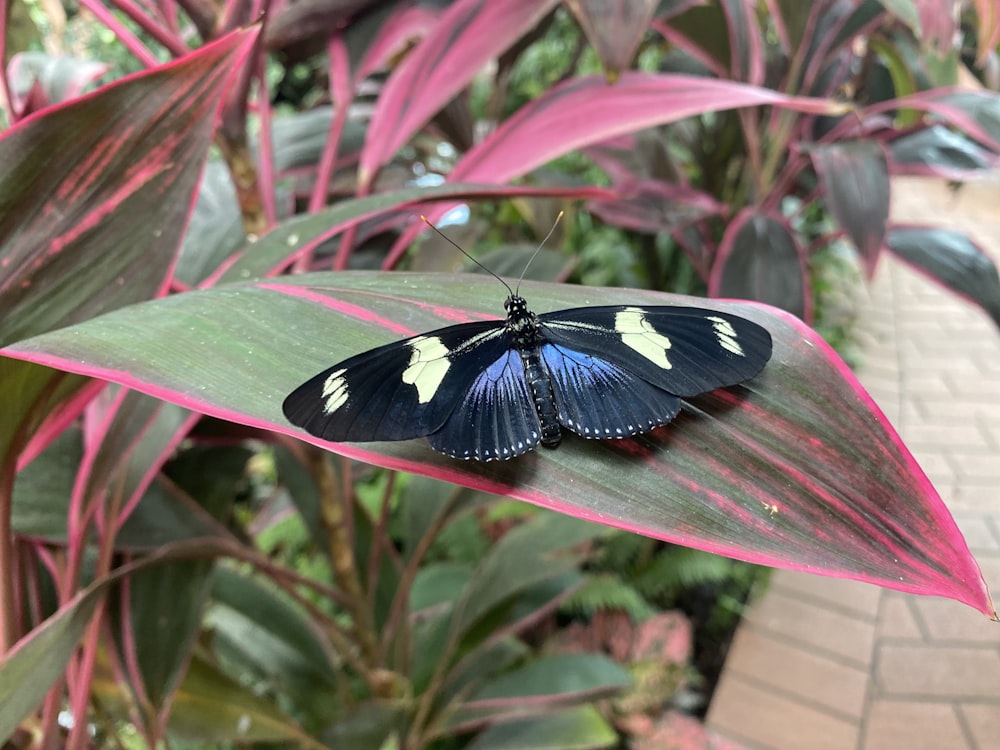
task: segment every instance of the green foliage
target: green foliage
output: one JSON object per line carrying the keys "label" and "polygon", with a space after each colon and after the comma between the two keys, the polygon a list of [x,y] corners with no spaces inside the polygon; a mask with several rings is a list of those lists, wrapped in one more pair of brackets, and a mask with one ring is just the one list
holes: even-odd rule
{"label": "green foliage", "polygon": [[643,620],[654,614],[657,610],[636,588],[613,572],[586,575],[584,582],[576,591],[560,604],[560,611],[575,618],[589,619],[599,612],[623,612],[636,622]]}
{"label": "green foliage", "polygon": [[761,577],[763,568],[690,548],[668,544],[625,532],[615,532],[601,540],[592,552],[586,583],[562,605],[564,611],[589,615],[600,610],[616,610],[625,612],[635,619],[641,619],[656,611],[680,607],[686,608],[690,594],[697,591],[715,591],[710,599],[718,598],[718,607],[704,614],[704,624],[715,636],[738,617],[751,589]]}

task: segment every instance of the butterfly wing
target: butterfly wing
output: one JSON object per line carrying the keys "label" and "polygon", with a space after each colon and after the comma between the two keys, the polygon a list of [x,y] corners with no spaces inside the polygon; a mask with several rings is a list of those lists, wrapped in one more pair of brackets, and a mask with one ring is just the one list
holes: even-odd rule
{"label": "butterfly wing", "polygon": [[283,402],[283,411],[289,421],[316,436],[335,442],[348,441],[404,440],[429,435],[443,426],[481,372],[495,362],[508,347],[509,336],[501,320],[452,326],[375,348],[345,360],[313,377],[291,393]]}
{"label": "butterfly wing", "polygon": [[680,399],[602,356],[582,352],[557,344],[542,344],[541,355],[551,376],[558,421],[564,427],[587,438],[618,438],[649,431],[672,420],[680,408]]}
{"label": "butterfly wing", "polygon": [[510,346],[490,364],[479,372],[441,429],[428,436],[428,440],[434,449],[453,457],[483,461],[506,459],[528,452],[538,444],[541,438],[541,425],[530,394],[520,353]]}
{"label": "butterfly wing", "polygon": [[769,360],[772,352],[772,338],[765,328],[749,320],[723,312],[693,307],[616,307],[574,308],[538,316],[546,341],[572,351],[593,356],[616,365],[667,392],[684,398],[743,382],[757,375]]}

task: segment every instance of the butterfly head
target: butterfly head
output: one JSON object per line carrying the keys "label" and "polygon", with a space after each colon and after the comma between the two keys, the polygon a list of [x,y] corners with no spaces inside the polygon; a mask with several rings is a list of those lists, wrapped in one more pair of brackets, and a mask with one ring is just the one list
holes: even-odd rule
{"label": "butterfly head", "polygon": [[534,314],[529,310],[525,299],[517,294],[513,294],[505,300],[504,305],[507,315],[507,325],[519,338],[532,339],[538,327]]}

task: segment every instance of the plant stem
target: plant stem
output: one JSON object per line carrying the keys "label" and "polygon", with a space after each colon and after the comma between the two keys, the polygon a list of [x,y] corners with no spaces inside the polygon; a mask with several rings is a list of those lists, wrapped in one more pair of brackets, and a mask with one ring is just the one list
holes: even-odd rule
{"label": "plant stem", "polygon": [[366,664],[376,666],[378,651],[371,614],[360,580],[344,506],[350,499],[346,494],[338,492],[337,483],[330,456],[327,452],[311,447],[305,451],[310,472],[319,490],[322,521],[328,538],[330,558],[335,580],[345,595],[344,605],[352,617],[353,632]]}
{"label": "plant stem", "polygon": [[13,489],[16,467],[16,457],[11,452],[0,466],[0,658],[8,652],[16,639],[15,604],[15,577],[12,521]]}

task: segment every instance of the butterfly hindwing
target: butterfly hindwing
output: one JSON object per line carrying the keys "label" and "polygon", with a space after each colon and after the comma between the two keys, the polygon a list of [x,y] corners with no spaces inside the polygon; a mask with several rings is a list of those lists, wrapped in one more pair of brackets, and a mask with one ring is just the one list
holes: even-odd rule
{"label": "butterfly hindwing", "polygon": [[350,441],[403,440],[429,435],[442,427],[480,374],[510,349],[509,334],[500,320],[453,326],[382,346],[352,357],[322,372],[299,387],[284,400],[283,409],[288,420],[314,435],[335,442]]}
{"label": "butterfly hindwing", "polygon": [[540,441],[540,424],[531,399],[520,354],[514,349],[509,349],[479,373],[441,429],[427,437],[433,449],[454,457],[485,461],[510,458],[531,451]]}
{"label": "butterfly hindwing", "polygon": [[551,375],[559,423],[568,430],[589,438],[620,438],[648,431],[671,421],[680,409],[680,399],[651,384],[620,366],[603,357],[570,350],[555,344],[544,344],[541,349],[542,357]]}
{"label": "butterfly hindwing", "polygon": [[687,397],[743,382],[758,374],[770,358],[772,346],[770,334],[763,327],[740,317],[717,311],[690,307],[623,307],[615,306],[570,309],[538,316],[544,340],[566,350],[593,357],[611,364],[674,396]]}

